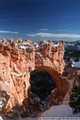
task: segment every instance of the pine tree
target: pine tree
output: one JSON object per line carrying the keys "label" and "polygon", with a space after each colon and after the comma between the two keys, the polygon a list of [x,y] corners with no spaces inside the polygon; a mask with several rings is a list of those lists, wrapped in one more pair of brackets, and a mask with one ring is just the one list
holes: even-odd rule
{"label": "pine tree", "polygon": [[73,109],[73,113],[77,113],[80,112],[80,75],[78,75],[74,82],[72,91],[70,97],[70,105]]}

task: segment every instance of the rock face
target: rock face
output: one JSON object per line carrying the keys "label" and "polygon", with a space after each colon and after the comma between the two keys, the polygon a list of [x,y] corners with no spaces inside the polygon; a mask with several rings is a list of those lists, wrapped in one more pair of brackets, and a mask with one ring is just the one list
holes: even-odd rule
{"label": "rock face", "polygon": [[[44,41],[40,43],[39,44],[35,42],[33,43],[32,41],[28,40],[22,41],[22,39],[14,40],[13,39],[9,40],[0,39],[0,91],[3,91],[3,94],[0,94],[0,100],[3,100],[1,99],[3,96],[5,90],[7,95],[9,97],[5,98],[7,102],[5,108],[4,105],[0,107],[2,108],[7,112],[14,108],[19,109],[17,110],[24,109],[25,106],[26,115],[28,112],[28,103],[30,96],[30,85],[29,81],[30,77],[30,72],[34,70],[44,70],[48,72],[54,79],[56,85],[56,89],[54,89],[51,93],[50,105],[58,104],[62,104],[67,93],[68,93],[69,89],[69,82],[65,79],[63,79],[59,76],[63,73],[65,65],[63,58],[64,56],[64,42],[62,41],[57,42],[59,43],[54,44],[53,42],[49,41]],[[0,108],[0,113],[4,114],[3,113]],[[8,98],[8,101],[7,99]]]}

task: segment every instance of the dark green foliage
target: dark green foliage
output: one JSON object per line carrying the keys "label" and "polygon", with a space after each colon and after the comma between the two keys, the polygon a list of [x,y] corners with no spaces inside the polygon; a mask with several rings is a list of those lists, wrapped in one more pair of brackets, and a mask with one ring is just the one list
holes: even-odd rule
{"label": "dark green foliage", "polygon": [[70,105],[73,109],[73,113],[77,113],[80,112],[80,74],[75,80],[74,82],[72,91],[70,97]]}
{"label": "dark green foliage", "polygon": [[65,52],[64,56],[73,57],[80,57],[80,50],[76,51],[65,51]]}
{"label": "dark green foliage", "polygon": [[37,95],[41,100],[45,100],[50,94],[50,93],[56,86],[53,79],[47,72],[38,70],[36,71],[37,70],[33,71],[32,71],[30,75],[30,80],[31,88],[31,92]]}

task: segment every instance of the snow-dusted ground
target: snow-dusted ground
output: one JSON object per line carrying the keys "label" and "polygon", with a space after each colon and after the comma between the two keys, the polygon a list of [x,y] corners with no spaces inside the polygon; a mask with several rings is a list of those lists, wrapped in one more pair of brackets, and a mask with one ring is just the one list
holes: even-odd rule
{"label": "snow-dusted ground", "polygon": [[80,119],[80,113],[76,113],[78,114],[74,114],[69,117],[79,117]]}
{"label": "snow-dusted ground", "polygon": [[0,120],[3,120],[1,116],[0,115]]}
{"label": "snow-dusted ground", "polygon": [[72,63],[72,67],[76,67],[80,68],[80,61],[76,62],[73,61]]}
{"label": "snow-dusted ground", "polygon": [[73,114],[72,112],[72,108],[70,106],[66,105],[59,105],[57,106],[51,106],[49,110],[46,111],[40,116],[45,117],[49,117],[47,116],[52,117],[67,117]]}
{"label": "snow-dusted ground", "polygon": [[[72,113],[72,108],[69,106],[68,105],[56,105],[56,106],[51,106],[49,110],[47,110],[45,112],[43,112],[40,117],[37,117],[37,118],[30,118],[30,117],[23,119],[20,118],[19,120],[44,120],[43,118],[46,117],[48,118],[48,117],[52,117],[56,119],[52,119],[52,120],[58,120],[59,117],[80,117],[80,113],[76,114],[73,115],[73,113]],[[67,118],[65,120],[67,120]],[[51,120],[51,119],[50,119]]]}
{"label": "snow-dusted ground", "polygon": [[[15,120],[45,120],[50,117],[50,118],[50,119],[50,120],[58,120],[59,117],[65,118],[65,120],[67,120],[68,117],[80,117],[80,113],[76,114],[73,115],[72,110],[72,108],[68,105],[54,105],[56,106],[51,106],[49,110],[47,110],[40,115],[40,117],[34,118],[29,118],[31,117],[25,118],[19,118]],[[6,118],[5,120],[10,120]],[[4,120],[2,119],[0,118],[0,120]],[[42,119],[45,118],[46,117],[46,119]],[[54,118],[55,119],[52,119],[51,118]],[[63,120],[63,119],[62,118],[62,120]]]}

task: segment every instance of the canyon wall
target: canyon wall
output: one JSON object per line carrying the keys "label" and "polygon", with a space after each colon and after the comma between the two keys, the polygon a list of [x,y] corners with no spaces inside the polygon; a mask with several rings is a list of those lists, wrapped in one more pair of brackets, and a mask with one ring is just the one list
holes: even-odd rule
{"label": "canyon wall", "polygon": [[[55,89],[51,92],[50,105],[61,104],[65,103],[64,100],[65,96],[68,94],[70,86],[68,80],[61,78],[61,75],[64,71],[65,66],[64,57],[64,42],[62,41],[60,41],[54,44],[53,42],[44,40],[44,41],[39,43],[33,42],[30,40],[24,40],[24,41],[21,39],[15,40],[11,39],[11,40],[0,39],[0,100],[3,100],[5,104],[2,105],[2,107],[0,107],[0,113],[3,114],[4,114],[14,108],[18,109],[19,110],[24,108],[22,107],[25,107],[26,115],[28,111],[28,103],[30,96],[30,81],[29,83],[30,77],[30,72],[34,70],[44,70],[48,72],[54,79],[56,85],[56,89]],[[69,101],[67,99],[66,105]]]}

